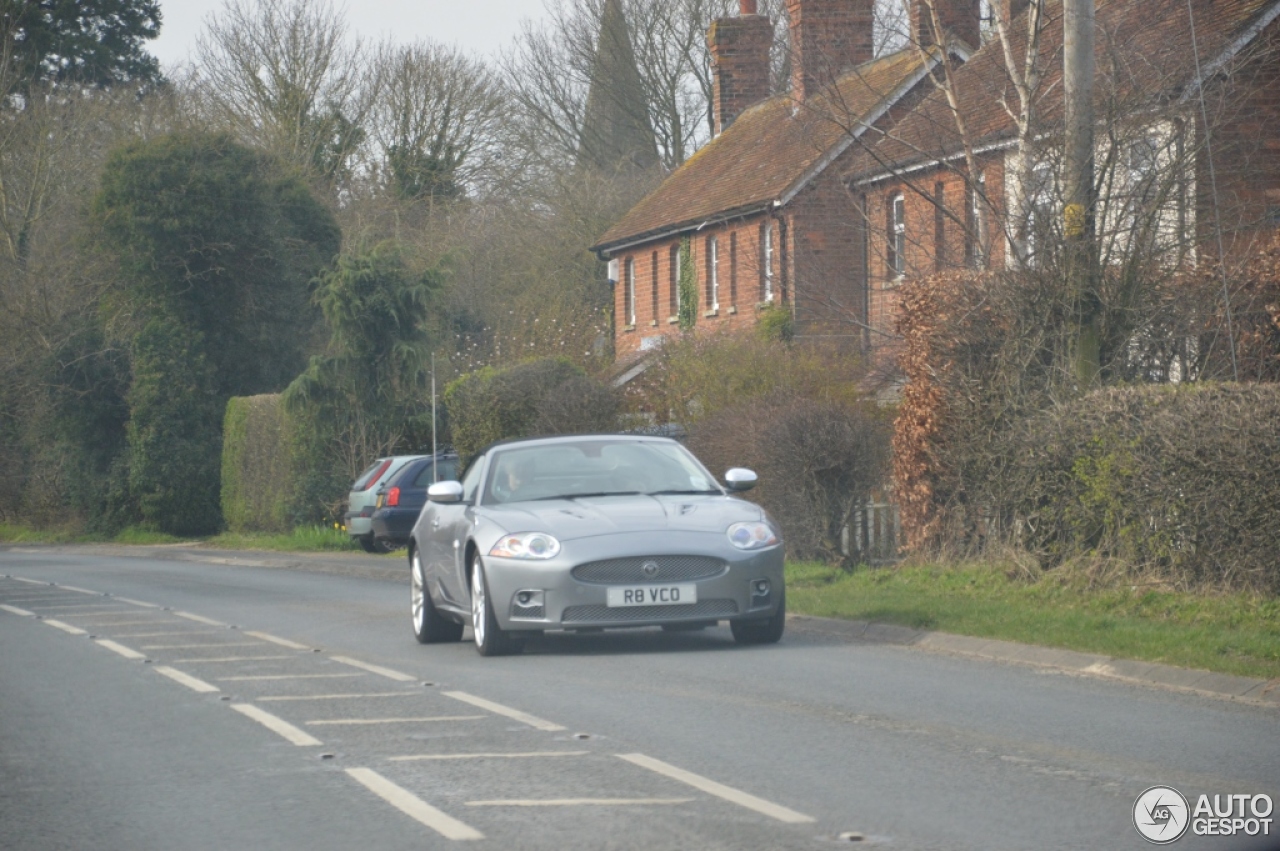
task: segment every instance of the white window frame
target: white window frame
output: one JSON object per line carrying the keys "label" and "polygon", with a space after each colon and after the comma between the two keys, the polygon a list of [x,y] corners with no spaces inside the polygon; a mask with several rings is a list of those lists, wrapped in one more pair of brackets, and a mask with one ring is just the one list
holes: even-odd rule
{"label": "white window frame", "polygon": [[625,294],[627,315],[627,325],[632,327],[636,326],[636,294],[635,261],[633,257],[628,257],[625,264],[625,284],[626,290]]}
{"label": "white window frame", "polygon": [[775,225],[771,222],[767,222],[764,228],[764,301],[770,304],[774,299],[773,274],[774,252],[774,231]]}
{"label": "white window frame", "polygon": [[710,236],[707,241],[709,285],[709,299],[710,303],[708,309],[714,311],[719,309],[718,237]]}
{"label": "white window frame", "polygon": [[969,261],[974,268],[981,269],[986,268],[988,263],[987,248],[985,241],[987,233],[986,202],[986,182],[984,173],[979,173],[969,192],[969,215],[972,232],[970,236],[972,252]]}
{"label": "white window frame", "polygon": [[905,198],[902,192],[895,192],[890,199],[890,257],[889,270],[893,279],[898,280],[904,278],[906,271],[905,255],[906,247]]}

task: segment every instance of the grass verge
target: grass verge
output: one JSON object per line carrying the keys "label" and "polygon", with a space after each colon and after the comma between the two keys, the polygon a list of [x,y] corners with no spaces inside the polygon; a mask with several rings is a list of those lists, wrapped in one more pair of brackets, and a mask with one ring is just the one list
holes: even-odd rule
{"label": "grass verge", "polygon": [[1085,581],[1048,573],[1033,580],[1011,575],[997,566],[979,564],[952,566],[926,565],[847,572],[821,564],[788,563],[787,607],[794,613],[889,623],[978,637],[987,637],[1267,679],[1280,677],[1280,600],[1245,594],[1206,595],[1124,585],[1102,589],[1089,587]]}
{"label": "grass verge", "polygon": [[47,544],[112,543],[132,545],[186,544],[212,546],[225,549],[260,550],[295,552],[333,552],[358,550],[357,546],[344,530],[325,527],[300,527],[287,534],[245,533],[222,533],[216,536],[199,538],[181,538],[137,527],[129,527],[114,535],[90,534],[78,529],[64,528],[39,529],[17,524],[0,524],[0,543],[43,543]]}

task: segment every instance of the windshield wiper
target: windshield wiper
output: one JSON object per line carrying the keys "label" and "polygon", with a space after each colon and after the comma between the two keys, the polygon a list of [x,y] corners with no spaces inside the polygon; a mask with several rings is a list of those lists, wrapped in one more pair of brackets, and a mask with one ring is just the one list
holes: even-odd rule
{"label": "windshield wiper", "polygon": [[628,496],[639,495],[640,491],[613,491],[611,492],[596,492],[553,495],[549,496],[536,498],[528,501],[543,501],[561,499],[569,500],[587,498],[591,498],[615,496]]}
{"label": "windshield wiper", "polygon": [[693,495],[720,494],[721,491],[714,489],[668,489],[666,490],[661,490],[645,493],[649,496],[666,495]]}

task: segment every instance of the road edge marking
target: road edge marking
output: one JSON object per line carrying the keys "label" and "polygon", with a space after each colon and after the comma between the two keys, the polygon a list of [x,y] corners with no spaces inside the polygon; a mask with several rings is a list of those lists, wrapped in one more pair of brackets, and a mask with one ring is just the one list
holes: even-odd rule
{"label": "road edge marking", "polygon": [[550,732],[565,731],[565,727],[509,707],[460,691],[447,691],[444,695],[460,701],[528,725],[540,730]]}
{"label": "road edge marking", "polygon": [[173,614],[179,617],[196,622],[212,626],[229,627],[229,624],[189,612],[181,611],[173,611]]}
{"label": "road edge marking", "polygon": [[272,635],[268,633],[257,631],[247,631],[243,634],[256,638],[273,643],[286,648],[305,651],[313,649],[305,645]]}
{"label": "road edge marking", "polygon": [[168,666],[155,666],[154,671],[197,692],[204,693],[212,693],[220,691],[218,687]]}
{"label": "road edge marking", "polygon": [[8,611],[13,614],[25,617],[35,617],[35,613],[13,606],[0,604],[0,610]]}
{"label": "road edge marking", "polygon": [[814,818],[747,793],[639,753],[616,754],[617,757],[638,766],[686,784],[712,795],[783,822],[795,824],[815,822]]}
{"label": "road edge marking", "polygon": [[346,768],[345,772],[370,791],[408,816],[450,840],[484,840],[484,834],[436,808],[371,769],[365,768]]}
{"label": "road edge marking", "polygon": [[278,717],[267,712],[251,704],[243,703],[232,703],[230,708],[253,720],[297,746],[319,746],[323,743],[311,735]]}
{"label": "road edge marking", "polygon": [[96,639],[95,643],[130,660],[142,660],[147,658],[146,655],[119,643],[108,639]]}
{"label": "road edge marking", "polygon": [[59,620],[46,618],[41,621],[48,625],[73,635],[88,635],[87,631],[71,625]]}
{"label": "road edge marking", "polygon": [[331,659],[336,662],[361,669],[400,682],[413,682],[418,679],[413,676],[391,669],[343,656],[332,656]]}

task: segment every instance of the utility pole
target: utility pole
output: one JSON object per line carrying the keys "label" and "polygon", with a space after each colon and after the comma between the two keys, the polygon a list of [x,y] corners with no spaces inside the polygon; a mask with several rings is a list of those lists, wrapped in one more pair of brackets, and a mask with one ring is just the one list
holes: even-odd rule
{"label": "utility pole", "polygon": [[1093,88],[1095,72],[1094,46],[1095,0],[1064,0],[1064,80],[1065,114],[1064,234],[1067,281],[1074,298],[1078,333],[1074,355],[1076,376],[1080,389],[1085,391],[1097,385],[1101,366],[1101,308],[1097,285],[1098,279],[1095,222],[1094,133]]}

